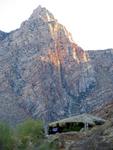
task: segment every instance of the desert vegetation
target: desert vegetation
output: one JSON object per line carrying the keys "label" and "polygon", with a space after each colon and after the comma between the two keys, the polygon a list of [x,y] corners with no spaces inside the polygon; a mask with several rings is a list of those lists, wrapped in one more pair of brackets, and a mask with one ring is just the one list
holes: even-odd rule
{"label": "desert vegetation", "polygon": [[30,119],[18,125],[14,128],[11,127],[5,123],[0,123],[0,150],[53,150],[57,149],[57,145],[54,144],[54,140],[48,140],[45,136],[43,127],[43,123],[40,121],[36,121],[32,119]]}

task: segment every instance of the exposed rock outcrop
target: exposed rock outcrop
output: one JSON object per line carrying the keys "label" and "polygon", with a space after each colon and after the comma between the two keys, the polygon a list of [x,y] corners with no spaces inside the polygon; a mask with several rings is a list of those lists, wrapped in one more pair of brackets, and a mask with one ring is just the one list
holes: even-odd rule
{"label": "exposed rock outcrop", "polygon": [[39,6],[33,13],[30,18],[26,21],[22,23],[20,28],[4,36],[0,32],[0,101],[0,119],[5,120],[9,122],[16,122],[21,121],[29,116],[29,115],[35,118],[41,118],[49,122],[55,120],[63,118],[68,116],[91,111],[100,108],[107,103],[111,102],[113,99],[113,92],[112,94],[113,86],[113,50],[95,51],[90,51],[86,52],[81,49],[72,39],[71,34],[67,31],[65,27],[59,23],[49,11]]}
{"label": "exposed rock outcrop", "polygon": [[0,41],[4,40],[7,36],[9,34],[2,31],[0,31]]}

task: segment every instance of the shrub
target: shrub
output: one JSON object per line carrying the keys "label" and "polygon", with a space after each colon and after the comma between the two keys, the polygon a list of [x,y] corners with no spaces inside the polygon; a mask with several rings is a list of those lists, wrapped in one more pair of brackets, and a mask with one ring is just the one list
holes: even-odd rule
{"label": "shrub", "polygon": [[38,144],[40,144],[40,143],[44,137],[44,134],[43,125],[41,121],[36,121],[31,119],[29,120],[28,120],[21,124],[17,126],[17,136],[18,144],[18,148],[21,149],[25,150],[26,149],[34,146]]}
{"label": "shrub", "polygon": [[11,129],[8,125],[4,123],[0,123],[0,150],[13,150],[13,145],[14,143],[13,138],[13,134]]}

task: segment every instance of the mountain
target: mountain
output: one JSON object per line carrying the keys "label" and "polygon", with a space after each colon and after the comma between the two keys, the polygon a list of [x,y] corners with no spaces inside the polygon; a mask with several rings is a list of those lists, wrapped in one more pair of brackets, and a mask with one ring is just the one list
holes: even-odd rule
{"label": "mountain", "polygon": [[24,120],[29,117],[40,118],[47,122],[63,118],[69,116],[86,112],[91,112],[100,109],[107,104],[111,103],[113,99],[113,49],[109,49],[101,51],[85,51],[74,42],[70,33],[66,29],[63,25],[61,25],[47,9],[40,6],[36,9],[35,9],[29,19],[22,23],[20,28],[16,30],[9,33],[5,33],[0,30],[0,120],[5,120],[11,124],[15,124]]}

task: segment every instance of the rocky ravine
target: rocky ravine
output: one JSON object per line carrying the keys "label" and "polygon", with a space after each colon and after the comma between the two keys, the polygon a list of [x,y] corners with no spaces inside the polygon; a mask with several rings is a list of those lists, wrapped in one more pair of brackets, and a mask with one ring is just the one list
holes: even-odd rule
{"label": "rocky ravine", "polygon": [[30,18],[26,21],[22,23],[20,28],[16,30],[9,33],[5,33],[0,30],[0,119],[7,121],[12,124],[17,123],[25,119],[30,116],[34,118],[41,118],[47,121],[51,121],[68,116],[85,112],[90,112],[93,110],[99,109],[103,106],[107,104],[112,102],[113,98],[113,50],[111,49],[100,51],[84,51],[78,46],[73,42],[71,35],[64,26],[60,24],[48,10],[39,6],[33,13]]}

